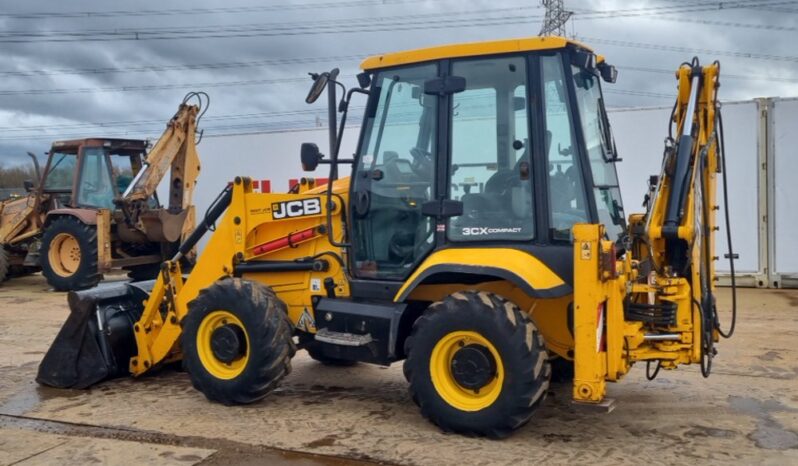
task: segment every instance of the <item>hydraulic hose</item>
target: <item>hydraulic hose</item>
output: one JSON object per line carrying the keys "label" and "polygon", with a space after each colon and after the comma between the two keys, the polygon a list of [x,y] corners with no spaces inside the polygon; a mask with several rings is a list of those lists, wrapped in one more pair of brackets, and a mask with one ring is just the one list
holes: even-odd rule
{"label": "hydraulic hose", "polygon": [[721,161],[724,208],[727,242],[727,257],[729,261],[731,283],[732,295],[732,315],[729,329],[725,333],[721,328],[719,320],[716,312],[715,319],[715,326],[719,334],[723,337],[728,339],[733,335],[736,327],[737,313],[737,302],[736,289],[735,266],[734,261],[736,257],[733,251],[730,224],[728,196],[726,160],[724,135],[722,115],[718,108],[718,125]]}
{"label": "hydraulic hose", "polygon": [[211,228],[214,223],[222,214],[230,204],[232,199],[232,186],[226,186],[205,214],[202,221],[180,246],[178,251],[172,260],[173,262],[179,260],[188,253]]}

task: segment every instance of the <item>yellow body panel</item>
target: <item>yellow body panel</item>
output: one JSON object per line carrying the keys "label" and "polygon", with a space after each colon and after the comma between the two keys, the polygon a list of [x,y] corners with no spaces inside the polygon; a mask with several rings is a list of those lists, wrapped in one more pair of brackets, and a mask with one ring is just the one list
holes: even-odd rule
{"label": "yellow body panel", "polygon": [[[130,371],[136,375],[143,373],[155,364],[179,357],[180,322],[189,311],[189,303],[197,297],[200,291],[222,278],[232,276],[237,262],[262,260],[283,261],[329,253],[341,254],[340,249],[330,244],[326,234],[321,234],[319,227],[326,226],[326,205],[322,187],[299,194],[264,194],[253,192],[250,180],[241,178],[234,184],[232,201],[188,278],[184,280],[178,263],[169,262],[168,282],[160,275],[146,304],[143,314],[134,328],[139,354],[131,360]],[[336,286],[336,295],[343,297],[349,296],[348,282],[339,263],[330,257],[328,270],[321,272],[298,271],[244,274],[243,277],[270,286],[287,305],[290,319],[296,325],[303,325],[302,330],[314,332],[311,297],[324,293],[320,288],[314,293],[314,283],[323,283],[325,278],[332,278]],[[293,218],[277,219],[272,218],[273,204],[293,200],[320,198],[320,209],[316,214]],[[338,241],[342,240],[343,230],[340,213],[347,200],[348,178],[336,181],[333,186],[334,192],[333,231]],[[317,233],[310,239],[264,253],[257,253],[255,247],[307,229],[314,229]],[[168,310],[165,318],[161,318],[160,305],[166,301]],[[301,317],[307,313],[311,315],[310,323]]]}
{"label": "yellow body panel", "polygon": [[559,287],[567,286],[561,278],[542,262],[533,256],[521,250],[506,248],[451,248],[434,252],[418,266],[414,273],[407,279],[394,298],[394,301],[400,301],[427,275],[433,273],[437,267],[458,267],[502,271],[506,271],[520,278],[532,288],[542,293],[552,292]]}
{"label": "yellow body panel", "polygon": [[547,37],[535,37],[501,40],[445,45],[433,47],[389,53],[368,57],[361,64],[361,69],[369,70],[443,59],[511,53],[555,49],[560,49],[569,44],[573,44],[590,51],[590,48],[576,41],[556,36]]}

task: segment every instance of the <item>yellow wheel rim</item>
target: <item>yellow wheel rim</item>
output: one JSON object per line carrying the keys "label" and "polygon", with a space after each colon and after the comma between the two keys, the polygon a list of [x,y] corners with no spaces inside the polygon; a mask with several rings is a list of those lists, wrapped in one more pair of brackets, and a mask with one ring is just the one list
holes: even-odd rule
{"label": "yellow wheel rim", "polygon": [[[250,346],[249,337],[243,324],[240,319],[230,312],[222,310],[216,310],[208,314],[202,321],[199,326],[196,338],[197,351],[201,362],[205,369],[215,378],[227,380],[235,378],[243,372],[248,362],[250,351]],[[211,337],[214,331],[218,328],[229,324],[237,326],[242,330],[245,337],[246,345],[246,349],[243,355],[236,357],[233,361],[226,363],[218,359],[215,355],[212,348]]]}
{"label": "yellow wheel rim", "polygon": [[60,276],[65,277],[71,276],[79,269],[81,260],[81,252],[80,245],[76,237],[68,233],[58,233],[52,241],[48,253],[48,259],[53,271]]}
{"label": "yellow wheel rim", "polygon": [[[501,393],[504,377],[504,370],[501,357],[492,343],[486,338],[476,332],[470,331],[456,331],[448,334],[439,340],[433,349],[430,359],[430,373],[433,384],[437,392],[449,405],[463,411],[479,411],[492,405]],[[469,345],[480,345],[490,351],[496,363],[496,373],[493,379],[484,386],[476,390],[464,387],[459,384],[452,373],[452,362],[457,351],[461,348]]]}

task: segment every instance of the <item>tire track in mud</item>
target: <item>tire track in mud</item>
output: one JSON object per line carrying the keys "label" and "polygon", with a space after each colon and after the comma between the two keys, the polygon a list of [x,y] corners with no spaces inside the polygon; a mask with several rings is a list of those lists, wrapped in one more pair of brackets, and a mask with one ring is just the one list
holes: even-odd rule
{"label": "tire track in mud", "polygon": [[144,444],[152,444],[169,446],[199,448],[217,450],[214,454],[199,464],[205,465],[246,463],[256,461],[263,464],[289,464],[297,466],[331,466],[387,464],[383,462],[374,462],[367,458],[340,457],[296,452],[249,444],[226,439],[180,435],[118,427],[109,427],[50,420],[18,415],[0,414],[0,429],[9,429],[26,430],[72,437],[129,441]]}

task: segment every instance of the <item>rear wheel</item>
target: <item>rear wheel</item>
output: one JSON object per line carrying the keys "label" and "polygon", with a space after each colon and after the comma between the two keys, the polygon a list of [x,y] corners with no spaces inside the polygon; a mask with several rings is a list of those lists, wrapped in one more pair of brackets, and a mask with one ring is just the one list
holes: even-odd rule
{"label": "rear wheel", "polygon": [[410,384],[411,395],[425,417],[447,431],[496,437],[504,437],[527,422],[546,394],[551,372],[542,338],[531,320],[516,305],[497,295],[485,292],[458,292],[431,306],[416,322],[405,347],[408,357],[404,364],[404,373]]}
{"label": "rear wheel", "polygon": [[199,296],[189,304],[189,311],[183,322],[183,333],[181,340],[184,367],[190,376],[193,386],[204,394],[210,400],[228,405],[252,403],[261,399],[271,392],[291,369],[290,361],[296,350],[292,338],[292,328],[285,305],[269,288],[258,283],[235,278],[223,280],[201,291]]}
{"label": "rear wheel", "polygon": [[43,234],[40,260],[42,272],[51,287],[58,291],[80,290],[96,286],[104,277],[98,271],[98,254],[96,229],[73,217],[60,217],[52,221]]}

